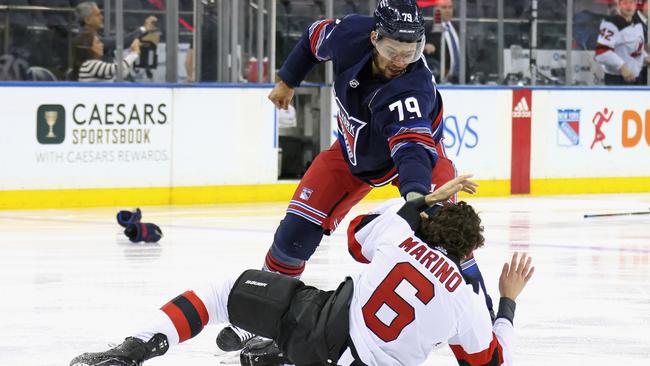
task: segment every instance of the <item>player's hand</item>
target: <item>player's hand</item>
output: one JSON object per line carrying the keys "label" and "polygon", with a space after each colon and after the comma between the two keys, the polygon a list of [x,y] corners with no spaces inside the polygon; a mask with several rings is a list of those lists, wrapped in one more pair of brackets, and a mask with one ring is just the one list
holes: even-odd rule
{"label": "player's hand", "polygon": [[527,253],[522,253],[520,257],[518,252],[515,252],[512,257],[510,265],[506,262],[503,267],[499,282],[499,288],[500,296],[509,298],[514,301],[521,292],[534,273],[535,267],[531,266],[532,262],[532,258],[527,255]]}
{"label": "player's hand", "polygon": [[630,82],[635,81],[636,77],[631,70],[627,65],[628,64],[623,64],[623,65],[620,69],[621,76],[622,76],[625,81]]}
{"label": "player's hand", "polygon": [[650,65],[650,55],[649,57],[645,57],[644,60],[644,64],[646,65]]}
{"label": "player's hand", "polygon": [[295,93],[294,89],[290,87],[285,83],[281,79],[275,86],[269,94],[268,98],[277,108],[287,110],[290,103]]}
{"label": "player's hand", "polygon": [[474,175],[470,174],[461,175],[451,180],[439,187],[433,192],[425,196],[425,200],[428,205],[432,205],[439,202],[444,202],[457,193],[461,191],[471,194],[476,193],[476,189],[479,185],[475,182],[469,179]]}

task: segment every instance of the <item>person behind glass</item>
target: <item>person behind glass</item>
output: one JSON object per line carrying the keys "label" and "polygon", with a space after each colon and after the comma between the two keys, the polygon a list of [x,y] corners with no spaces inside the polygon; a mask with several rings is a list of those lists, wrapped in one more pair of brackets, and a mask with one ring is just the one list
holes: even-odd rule
{"label": "person behind glass", "polygon": [[[83,31],[73,41],[73,57],[74,63],[70,79],[71,80],[83,82],[92,82],[115,81],[119,66],[115,63],[109,63],[102,60],[104,53],[104,45],[95,32]],[[140,51],[140,43],[137,38],[132,41],[129,52],[122,61],[123,65],[122,73],[123,77],[127,76],[139,57]]]}
{"label": "person behind glass", "polygon": [[440,12],[440,16],[442,24],[442,33],[433,31],[430,41],[426,43],[424,50],[425,57],[429,59],[432,58],[436,60],[440,59],[440,55],[437,51],[441,45],[441,39],[444,35],[445,43],[445,70],[440,74],[441,80],[454,83],[458,82],[458,77],[460,69],[460,43],[458,35],[452,23],[453,11],[453,0],[442,0],[438,3],[437,8]]}
{"label": "person behind glass", "polygon": [[650,64],[650,59],[646,50],[642,24],[633,22],[633,18],[636,11],[636,0],[618,0],[618,14],[606,17],[601,23],[595,55],[595,60],[603,66],[605,73],[605,84],[610,85],[636,85],[643,84],[644,80],[641,76],[641,71],[645,65]]}
{"label": "person behind glass", "polygon": [[[95,1],[86,1],[77,5],[76,10],[76,15],[81,31],[88,31],[100,35],[104,25],[104,18],[101,11]],[[132,44],[134,39],[141,38],[150,33],[156,30],[157,17],[153,16],[148,16],[145,20],[142,26],[135,30],[124,35],[124,45]],[[111,37],[101,34],[100,39],[104,45],[104,52],[102,57],[104,61],[110,61],[114,55],[113,55],[116,48],[116,41],[115,37]]]}
{"label": "person behind glass", "polygon": [[[648,41],[647,33],[648,31],[648,21],[647,17],[648,11],[648,0],[643,1],[641,0],[637,0],[637,10],[633,17],[633,23],[640,23],[643,28],[644,42],[646,51],[650,53],[650,44]],[[642,69],[640,73],[640,84],[647,85],[647,68],[648,70],[647,63]]]}

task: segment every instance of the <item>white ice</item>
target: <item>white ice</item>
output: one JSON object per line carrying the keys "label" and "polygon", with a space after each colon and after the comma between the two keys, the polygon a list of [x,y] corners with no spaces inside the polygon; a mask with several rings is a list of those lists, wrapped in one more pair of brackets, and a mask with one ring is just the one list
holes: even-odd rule
{"label": "white ice", "polygon": [[[70,359],[81,352],[105,350],[108,343],[118,343],[144,322],[153,311],[181,292],[220,276],[235,275],[245,268],[260,268],[276,226],[283,215],[285,203],[231,205],[142,207],[144,221],[157,223],[164,230],[165,237],[156,245],[131,244],[123,235],[115,220],[116,208],[21,211],[0,211],[0,365],[40,366],[67,365]],[[650,365],[650,215],[624,216],[584,219],[584,213],[612,213],[650,210],[650,194],[631,195],[595,195],[539,197],[486,198],[468,200],[481,212],[485,227],[486,245],[475,253],[491,294],[498,299],[497,281],[501,266],[513,251],[528,251],[536,264],[536,274],[518,300],[515,327],[518,339],[515,355],[518,365]],[[308,264],[303,281],[327,289],[333,289],[347,274],[362,267],[349,257],[344,239],[345,221],[335,235],[325,239]],[[214,340],[219,328],[209,326],[195,338],[171,350],[167,355],[151,360],[147,365],[214,365],[235,360],[218,352]],[[451,353],[445,346],[433,352],[425,365],[457,365]],[[378,202],[364,202],[355,208],[348,218],[374,207]]]}

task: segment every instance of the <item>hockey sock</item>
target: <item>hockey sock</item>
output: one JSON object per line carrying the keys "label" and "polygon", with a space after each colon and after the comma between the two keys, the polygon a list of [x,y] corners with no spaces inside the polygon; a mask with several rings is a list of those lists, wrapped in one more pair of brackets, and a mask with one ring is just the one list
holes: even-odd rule
{"label": "hockey sock", "polygon": [[194,337],[208,324],[216,324],[229,322],[227,308],[228,298],[235,281],[232,277],[195,289],[196,291],[187,291],[176,297],[161,307],[148,322],[149,326],[137,332],[133,336],[147,342],[158,332],[167,336],[170,347]]}
{"label": "hockey sock", "polygon": [[480,271],[477,263],[472,253],[470,257],[461,264],[461,268],[463,272],[463,274],[478,282],[485,295],[485,299],[486,305],[491,314],[493,313],[493,305],[491,297],[488,294],[486,289],[484,280]]}
{"label": "hockey sock", "polygon": [[296,278],[300,278],[305,268],[305,261],[301,259],[290,257],[274,246],[273,244],[267,253],[263,269],[264,271],[280,273],[286,275]]}
{"label": "hockey sock", "polygon": [[202,300],[192,291],[187,291],[173,299],[162,307],[161,309],[169,318],[172,322],[178,334],[180,343],[197,335],[209,321],[208,311]]}

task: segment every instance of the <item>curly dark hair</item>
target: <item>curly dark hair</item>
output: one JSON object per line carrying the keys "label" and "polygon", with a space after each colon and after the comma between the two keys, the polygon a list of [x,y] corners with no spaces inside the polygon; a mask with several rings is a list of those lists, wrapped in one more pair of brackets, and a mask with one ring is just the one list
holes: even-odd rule
{"label": "curly dark hair", "polygon": [[418,233],[420,237],[430,245],[434,246],[439,246],[447,250],[448,254],[455,256],[460,260],[468,255],[474,250],[484,245],[483,228],[480,217],[470,205],[463,201],[461,201],[456,204],[446,204],[427,219],[422,220]]}

